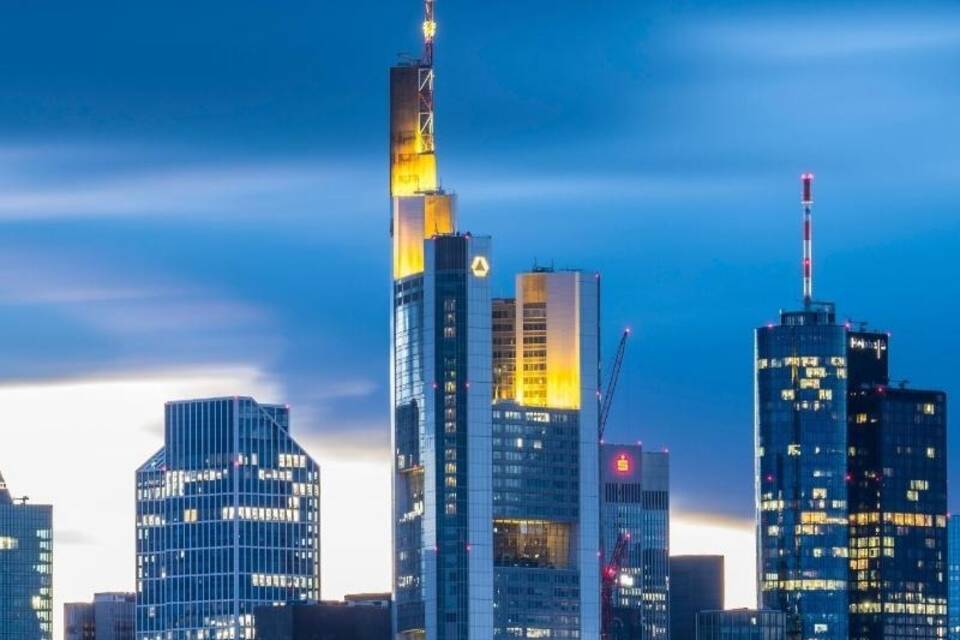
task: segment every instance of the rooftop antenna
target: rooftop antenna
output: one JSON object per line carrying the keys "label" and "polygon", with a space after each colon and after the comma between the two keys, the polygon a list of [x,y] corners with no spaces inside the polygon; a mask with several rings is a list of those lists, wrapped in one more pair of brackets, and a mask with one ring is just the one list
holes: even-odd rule
{"label": "rooftop antenna", "polygon": [[803,299],[805,307],[809,307],[812,301],[812,206],[813,202],[812,191],[813,174],[808,172],[801,175],[802,190],[803,224]]}
{"label": "rooftop antenna", "polygon": [[437,28],[434,12],[435,0],[424,0],[424,19],[422,25],[424,44],[423,56],[418,67],[418,89],[419,115],[418,122],[422,147],[421,152],[431,153],[435,150],[434,133],[434,44]]}
{"label": "rooftop antenna", "polygon": [[422,25],[422,29],[424,38],[424,50],[422,64],[428,67],[433,67],[434,43],[437,27],[435,19],[434,10],[435,0],[424,0],[424,20]]}

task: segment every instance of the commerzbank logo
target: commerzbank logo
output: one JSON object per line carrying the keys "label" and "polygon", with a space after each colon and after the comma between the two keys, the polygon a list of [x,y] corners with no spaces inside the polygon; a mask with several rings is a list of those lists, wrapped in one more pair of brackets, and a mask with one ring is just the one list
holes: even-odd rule
{"label": "commerzbank logo", "polygon": [[483,278],[487,276],[490,270],[490,266],[486,256],[478,255],[473,258],[471,265],[471,270],[474,276],[479,278]]}

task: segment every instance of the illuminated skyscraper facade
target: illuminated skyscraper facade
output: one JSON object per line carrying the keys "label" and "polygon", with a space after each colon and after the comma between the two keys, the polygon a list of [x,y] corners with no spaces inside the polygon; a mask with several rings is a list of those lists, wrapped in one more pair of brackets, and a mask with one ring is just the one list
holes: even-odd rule
{"label": "illuminated skyscraper facade", "polygon": [[832,303],[807,303],[801,311],[781,312],[780,323],[756,329],[755,410],[756,485],[759,607],[786,612],[787,637],[791,640],[844,640],[847,635],[847,497],[846,474],[847,422],[847,358],[845,325],[837,324]]}
{"label": "illuminated skyscraper facade", "polygon": [[670,568],[669,547],[669,453],[644,451],[641,445],[601,444],[601,541],[605,566],[610,564],[619,537],[626,539],[625,553],[620,561],[612,592],[611,640],[667,640],[670,636],[670,622],[668,578]]}
{"label": "illuminated skyscraper facade", "polygon": [[433,97],[433,42],[436,31],[432,0],[426,0],[423,25],[424,51],[422,58],[394,66],[390,73],[390,173],[392,261],[391,312],[391,410],[393,463],[393,637],[408,640],[486,640],[492,636],[493,613],[491,396],[493,392],[489,238],[456,233],[454,198],[440,187],[435,151]]}
{"label": "illuminated skyscraper facade", "polygon": [[948,635],[951,640],[960,640],[960,517],[952,514],[948,521]]}
{"label": "illuminated skyscraper facade", "polygon": [[[493,410],[493,488],[495,591],[494,638],[596,638],[599,634],[599,564],[598,439],[599,283],[597,275],[574,271],[537,270],[516,276],[516,299],[500,300],[494,310],[501,345],[493,362],[494,371],[514,372],[511,387],[502,387],[496,395]],[[515,314],[512,322],[502,316],[511,309]],[[515,334],[509,342],[510,326]]]}
{"label": "illuminated skyscraper facade", "polygon": [[944,638],[947,633],[947,525],[946,400],[944,392],[865,385],[850,391],[848,410],[849,427],[850,573],[850,639],[855,640],[892,640],[896,638]]}
{"label": "illuminated skyscraper facade", "polygon": [[313,602],[319,600],[320,578],[319,467],[290,435],[289,410],[282,406],[259,404],[250,398],[234,397],[170,402],[165,407],[165,446],[136,471],[136,636],[138,640],[208,640],[254,638],[254,608],[277,603]]}
{"label": "illuminated skyscraper facade", "polygon": [[2,475],[0,473],[0,640],[52,640],[52,506],[36,505],[12,499]]}
{"label": "illuminated skyscraper facade", "polygon": [[424,271],[395,280],[393,304],[393,364],[394,536],[394,628],[396,637],[453,640],[491,637],[493,609],[492,594],[491,363],[491,304],[489,290],[489,239],[464,235],[440,235],[424,241]]}

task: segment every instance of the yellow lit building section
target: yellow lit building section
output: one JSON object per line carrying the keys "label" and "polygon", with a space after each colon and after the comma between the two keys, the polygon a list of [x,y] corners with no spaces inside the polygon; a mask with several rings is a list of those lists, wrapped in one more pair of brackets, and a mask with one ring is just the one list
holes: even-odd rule
{"label": "yellow lit building section", "polygon": [[422,272],[424,268],[424,240],[433,236],[454,233],[454,200],[452,195],[439,193],[415,196],[394,198],[394,205],[392,237],[393,245],[393,271],[395,280]]}
{"label": "yellow lit building section", "polygon": [[578,274],[574,272],[536,271],[517,275],[517,328],[515,396],[520,405],[564,409],[579,409],[581,402],[580,355],[580,295]]}
{"label": "yellow lit building section", "polygon": [[404,64],[392,68],[390,83],[390,191],[393,201],[393,216],[391,225],[393,244],[393,272],[395,280],[423,272],[423,241],[435,235],[453,233],[455,228],[452,196],[440,191],[433,136],[432,107],[424,100],[424,96],[433,92],[433,68],[419,64]]}
{"label": "yellow lit building section", "polygon": [[390,96],[390,192],[393,197],[415,195],[435,191],[439,189],[436,158],[432,137],[432,130],[424,131],[421,125],[421,83],[428,83],[427,88],[432,92],[433,68],[412,64],[396,66],[391,69]]}

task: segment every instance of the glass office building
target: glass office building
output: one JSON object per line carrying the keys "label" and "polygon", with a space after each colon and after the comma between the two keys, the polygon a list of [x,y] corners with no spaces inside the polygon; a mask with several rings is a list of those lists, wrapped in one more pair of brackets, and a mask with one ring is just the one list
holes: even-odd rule
{"label": "glass office building", "polygon": [[283,406],[260,404],[247,396],[170,402],[165,407],[164,446],[136,471],[136,636],[138,640],[216,640],[254,637],[254,608],[264,604],[319,601],[320,588],[319,467],[290,435],[289,410]]}
{"label": "glass office building", "polygon": [[846,326],[837,324],[833,304],[808,302],[801,311],[782,311],[779,322],[755,330],[755,449],[758,567],[758,596],[760,608],[785,611],[787,637],[793,640],[844,640],[847,636],[847,583],[848,559],[846,461],[847,437],[847,367]]}
{"label": "glass office building", "polygon": [[0,473],[0,640],[52,640],[52,506],[28,504],[26,498],[14,501]]}
{"label": "glass office building", "polygon": [[670,640],[695,640],[697,615],[700,611],[715,611],[725,609],[724,557],[720,555],[684,555],[670,557],[669,579],[670,583]]}
{"label": "glass office building", "polygon": [[729,610],[704,611],[697,614],[696,623],[696,640],[785,640],[785,615],[782,611],[763,610],[735,609]]}
{"label": "glass office building", "polygon": [[[599,552],[598,449],[599,282],[595,274],[540,269],[516,276],[516,298],[499,300],[493,309],[498,345],[493,361],[494,371],[509,372],[494,391],[493,426],[494,638],[597,638],[599,633]],[[511,311],[515,314],[512,320],[503,316]]]}
{"label": "glass office building", "polygon": [[922,639],[944,638],[947,633],[947,501],[946,398],[943,392],[865,385],[850,391],[848,407],[849,432],[850,568],[850,639],[855,640],[889,640],[908,637]]}
{"label": "glass office building", "polygon": [[492,631],[491,393],[491,303],[489,291],[490,239],[465,235],[441,235],[424,241],[424,271],[394,281],[392,377],[394,474],[394,628],[396,637],[442,639],[489,638]]}
{"label": "glass office building", "polygon": [[94,595],[94,602],[66,603],[64,607],[64,640],[134,640],[135,612],[136,596],[132,593],[99,593]]}
{"label": "glass office building", "polygon": [[948,635],[951,640],[960,640],[960,517],[953,515],[948,519]]}
{"label": "glass office building", "polygon": [[665,640],[670,637],[669,586],[669,457],[667,452],[645,452],[641,445],[601,444],[601,542],[605,566],[610,562],[619,537],[625,538],[626,546],[612,591],[610,618],[610,640]]}

